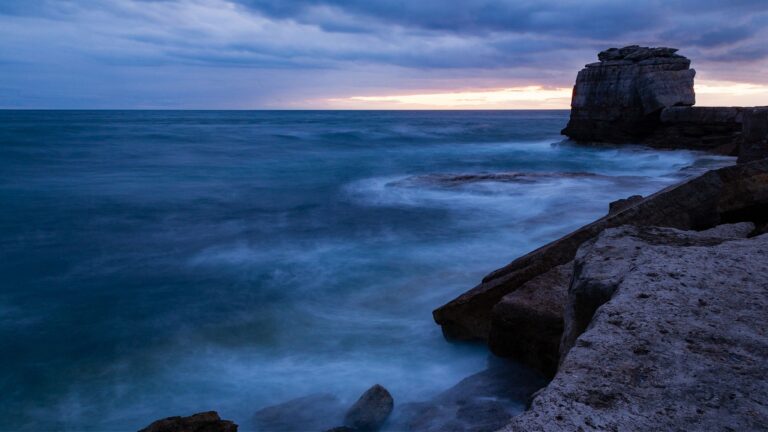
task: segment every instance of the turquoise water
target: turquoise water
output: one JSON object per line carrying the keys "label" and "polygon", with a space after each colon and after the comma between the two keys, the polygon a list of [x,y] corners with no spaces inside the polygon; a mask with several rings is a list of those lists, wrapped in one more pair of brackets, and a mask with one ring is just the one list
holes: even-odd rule
{"label": "turquoise water", "polygon": [[[135,430],[158,418],[213,409],[245,426],[256,409],[318,391],[335,393],[350,401],[375,382],[388,387],[398,403],[427,397],[484,368],[487,352],[481,347],[445,343],[430,311],[477,283],[490,270],[607,212],[607,202],[636,193],[646,194],[724,160],[683,151],[658,152],[639,148],[579,147],[560,141],[568,111],[378,112],[0,111],[0,403],[1,429]],[[455,181],[450,174],[517,172],[533,174],[509,181]]]}

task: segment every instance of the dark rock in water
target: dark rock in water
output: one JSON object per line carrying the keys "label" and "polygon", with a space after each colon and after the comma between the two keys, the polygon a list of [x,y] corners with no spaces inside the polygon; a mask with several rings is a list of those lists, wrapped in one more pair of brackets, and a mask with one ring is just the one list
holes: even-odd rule
{"label": "dark rock in water", "polygon": [[537,390],[546,384],[547,380],[533,370],[510,362],[494,359],[488,369],[468,377],[429,401],[403,404],[396,409],[392,422],[392,429],[400,431],[438,432],[447,431],[463,432],[474,431],[494,431],[505,425],[512,416],[521,412],[527,399]]}
{"label": "dark rock in water", "polygon": [[421,186],[425,184],[434,184],[448,187],[481,182],[494,182],[528,184],[532,184],[548,180],[566,178],[600,178],[599,174],[581,172],[543,173],[529,172],[500,172],[496,173],[478,173],[456,174],[433,174],[414,176],[392,183],[401,186]]}
{"label": "dark rock in water", "polygon": [[532,279],[513,292],[505,296],[493,307],[488,345],[494,354],[504,357],[511,357],[550,376],[554,376],[559,362],[559,346],[563,331],[563,320],[565,300],[572,273],[572,262],[554,268],[543,274]]}
{"label": "dark rock in water", "polygon": [[500,402],[492,400],[476,400],[459,407],[456,414],[456,419],[469,425],[465,430],[475,432],[493,432],[506,425],[512,417],[510,413],[506,411],[504,407]]}
{"label": "dark rock in water", "polygon": [[238,426],[231,421],[221,419],[216,411],[210,411],[192,415],[187,417],[170,417],[156,421],[138,432],[237,432]]}
{"label": "dark rock in water", "polygon": [[640,195],[633,195],[627,198],[614,201],[609,204],[609,214],[616,213],[629,207],[638,202],[642,201],[643,197]]}
{"label": "dark rock in water", "polygon": [[355,432],[358,430],[347,426],[338,426],[340,427],[336,427],[329,429],[328,429],[323,432]]}
{"label": "dark rock in water", "polygon": [[315,394],[298,398],[276,405],[264,408],[256,412],[253,417],[253,423],[257,430],[266,432],[279,431],[290,431],[301,432],[310,430],[319,431],[325,430],[342,424],[345,407],[336,396],[329,394]]}
{"label": "dark rock in water", "polygon": [[768,361],[768,335],[764,327],[768,298],[768,235],[741,239],[750,224],[737,224],[703,232],[689,232],[672,229],[628,226],[605,230],[600,236],[580,248],[576,259],[574,279],[569,294],[566,322],[569,334],[564,340],[564,357],[556,378],[534,399],[530,410],[512,419],[504,431],[639,430],[764,430],[768,424],[768,388],[765,384],[765,365]]}
{"label": "dark rock in water", "polygon": [[491,327],[492,308],[506,295],[514,291],[527,282],[557,266],[565,264],[574,259],[576,252],[580,245],[596,236],[604,229],[629,224],[643,226],[660,226],[699,230],[709,228],[721,223],[752,221],[759,225],[768,220],[768,159],[709,171],[701,176],[663,190],[647,197],[621,212],[610,214],[534,251],[487,275],[479,285],[433,312],[436,322],[442,326],[444,334],[449,338],[468,340],[488,340]]}
{"label": "dark rock in water", "polygon": [[350,408],[345,417],[345,424],[359,430],[366,431],[374,431],[379,429],[386,421],[393,409],[394,403],[392,396],[383,386],[376,384],[365,392],[355,404]]}

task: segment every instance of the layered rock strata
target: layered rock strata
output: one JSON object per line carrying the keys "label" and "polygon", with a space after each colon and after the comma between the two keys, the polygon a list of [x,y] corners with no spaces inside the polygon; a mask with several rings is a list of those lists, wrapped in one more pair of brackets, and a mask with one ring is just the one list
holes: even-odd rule
{"label": "layered rock strata", "polygon": [[553,381],[536,395],[529,410],[512,420],[505,431],[614,430],[763,430],[768,422],[768,389],[764,380],[764,366],[768,360],[768,333],[764,327],[765,311],[768,306],[768,235],[738,240],[752,230],[752,225],[739,224],[701,233],[671,229],[627,226],[605,230],[597,239],[587,242],[579,249],[574,266],[575,272],[568,293],[563,344],[563,361]]}
{"label": "layered rock strata", "polygon": [[696,102],[693,87],[695,70],[690,69],[690,60],[676,53],[676,48],[650,48],[633,45],[619,49],[609,49],[598,54],[599,62],[589,64],[578,73],[572,96],[570,121],[562,133],[578,141],[619,142],[630,142],[646,135],[658,124],[661,111],[665,108],[677,106],[692,106]]}
{"label": "layered rock strata", "polygon": [[[549,323],[561,312],[554,307],[545,313],[532,309],[520,311],[526,300],[519,299],[512,303],[513,307],[507,304],[494,308],[507,295],[514,292],[537,277],[573,260],[579,247],[606,229],[623,225],[662,226],[683,229],[703,230],[722,223],[752,221],[758,226],[764,226],[768,220],[768,159],[709,171],[701,176],[663,190],[633,203],[619,211],[606,216],[515,260],[506,266],[487,275],[479,285],[433,312],[434,318],[441,325],[446,338],[489,341],[489,334],[495,334],[492,345],[497,353],[511,355],[545,372],[551,372],[552,357],[559,355],[552,351],[552,337],[542,337],[532,344],[529,329],[536,327],[554,329]],[[504,316],[504,310],[523,314],[530,317],[542,316],[542,322],[522,325],[509,325],[521,319],[512,315]],[[546,301],[530,300],[530,304],[547,305]],[[529,351],[538,352],[543,354],[520,354]],[[557,289],[552,288],[552,293],[557,293]],[[548,304],[557,304],[554,300]],[[499,328],[493,328],[494,322]]]}
{"label": "layered rock strata", "polygon": [[[694,83],[695,70],[690,68],[690,60],[680,55],[672,48],[651,48],[634,45],[618,49],[614,48],[598,53],[599,62],[588,64],[578,74],[573,91],[570,120],[562,133],[575,141],[586,142],[643,144],[660,148],[685,148],[735,156],[741,153],[744,113],[753,109],[738,107],[693,107],[695,102]],[[757,160],[755,156],[744,160]]]}

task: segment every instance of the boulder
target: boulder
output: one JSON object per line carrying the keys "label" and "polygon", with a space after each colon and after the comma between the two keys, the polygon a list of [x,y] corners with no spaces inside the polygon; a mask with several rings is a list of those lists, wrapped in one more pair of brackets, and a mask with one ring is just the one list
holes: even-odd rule
{"label": "boulder", "polygon": [[504,431],[623,430],[763,430],[768,422],[768,389],[765,385],[764,366],[768,360],[768,333],[764,326],[768,295],[768,235],[741,239],[749,225],[737,225],[706,232],[689,232],[672,229],[629,226],[605,230],[598,238],[582,246],[576,259],[573,283],[569,290],[563,360],[558,373],[549,385],[536,395],[529,410],[511,420]]}
{"label": "boulder", "polygon": [[394,404],[393,398],[390,394],[383,386],[376,384],[365,392],[354,405],[350,408],[345,417],[345,424],[355,429],[365,431],[374,431],[381,428],[393,410]]}
{"label": "boulder", "polygon": [[511,357],[552,377],[556,371],[559,360],[559,346],[563,331],[563,321],[565,301],[572,273],[573,264],[570,263],[555,267],[523,284],[520,288],[503,297],[493,308],[491,314],[491,325],[488,344],[493,353],[502,357]]}
{"label": "boulder", "polygon": [[221,419],[216,411],[212,411],[195,414],[187,417],[176,416],[158,420],[138,432],[237,432],[238,426],[231,421]]}
{"label": "boulder", "polygon": [[670,187],[649,196],[620,212],[608,215],[515,260],[506,266],[487,275],[479,285],[432,312],[435,320],[442,327],[444,335],[451,339],[488,341],[491,325],[492,309],[506,295],[514,291],[527,282],[557,266],[565,264],[573,260],[580,245],[598,235],[604,229],[628,224],[642,226],[663,226],[684,229],[703,230],[722,223],[751,221],[760,226],[768,220],[768,160],[762,160],[710,171],[700,176]]}
{"label": "boulder", "polygon": [[294,399],[275,405],[263,408],[256,412],[253,417],[253,425],[257,431],[294,431],[298,432],[310,430],[319,431],[331,428],[342,424],[345,407],[337,397],[331,394],[319,393]]}

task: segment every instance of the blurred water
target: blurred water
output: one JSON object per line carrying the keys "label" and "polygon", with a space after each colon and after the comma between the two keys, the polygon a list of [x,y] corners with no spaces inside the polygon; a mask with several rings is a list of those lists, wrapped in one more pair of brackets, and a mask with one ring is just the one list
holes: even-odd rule
{"label": "blurred water", "polygon": [[[568,111],[378,112],[286,112],[0,111],[0,403],[1,429],[135,430],[158,418],[213,409],[243,425],[258,408],[317,391],[332,392],[350,401],[375,382],[387,386],[398,402],[426,398],[483,368],[487,354],[483,348],[445,343],[430,311],[473,285],[488,271],[607,212],[607,202],[636,193],[646,194],[727,159],[679,151],[658,152],[639,148],[578,147],[559,141]],[[540,173],[520,181],[451,182],[440,175],[501,172]]]}

